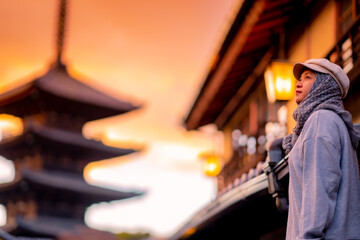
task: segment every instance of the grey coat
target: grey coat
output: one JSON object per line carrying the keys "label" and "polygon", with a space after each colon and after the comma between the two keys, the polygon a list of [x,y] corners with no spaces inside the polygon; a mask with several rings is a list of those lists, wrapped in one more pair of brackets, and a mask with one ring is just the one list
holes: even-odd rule
{"label": "grey coat", "polygon": [[328,110],[318,110],[309,117],[304,125],[301,133],[289,155],[289,171],[290,175],[289,188],[289,208],[286,240],[317,239],[330,239],[339,240],[360,239],[360,188],[359,169],[356,151],[352,146],[348,131],[343,121],[335,112]]}

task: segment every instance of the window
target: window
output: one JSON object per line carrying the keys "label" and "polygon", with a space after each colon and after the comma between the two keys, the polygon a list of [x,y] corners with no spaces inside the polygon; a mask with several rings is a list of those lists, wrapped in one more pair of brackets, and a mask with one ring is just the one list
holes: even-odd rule
{"label": "window", "polygon": [[342,0],[338,1],[338,17],[339,15],[338,22],[338,37],[340,37],[344,35],[349,29],[359,16],[360,14],[360,0]]}

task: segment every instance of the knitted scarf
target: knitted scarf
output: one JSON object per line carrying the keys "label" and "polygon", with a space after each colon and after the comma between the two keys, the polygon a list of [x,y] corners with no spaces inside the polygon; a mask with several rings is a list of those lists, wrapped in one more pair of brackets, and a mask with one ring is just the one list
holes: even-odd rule
{"label": "knitted scarf", "polygon": [[283,140],[282,144],[286,154],[288,154],[295,144],[302,130],[305,123],[312,113],[316,111],[321,109],[325,109],[333,111],[339,115],[345,123],[348,130],[351,140],[352,144],[356,149],[360,138],[360,133],[359,129],[355,129],[352,120],[352,116],[349,112],[344,109],[343,103],[341,97],[341,93],[340,89],[338,85],[331,75],[322,73],[316,72],[316,79],[308,95],[302,100],[293,114],[293,117],[296,122],[296,125],[292,133],[286,136]]}

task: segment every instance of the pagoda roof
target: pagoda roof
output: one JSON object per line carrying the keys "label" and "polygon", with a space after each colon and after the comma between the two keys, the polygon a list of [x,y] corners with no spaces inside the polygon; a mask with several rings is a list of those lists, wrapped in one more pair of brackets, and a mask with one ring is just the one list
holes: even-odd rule
{"label": "pagoda roof", "polygon": [[26,219],[22,217],[18,216],[16,220],[17,225],[16,230],[10,231],[20,235],[24,235],[55,237],[65,232],[75,232],[77,228],[84,228],[87,226],[80,221],[72,219],[65,218],[61,218],[49,217],[40,216],[34,219]]}
{"label": "pagoda roof", "polygon": [[[15,235],[30,236],[32,237],[17,237],[9,238],[9,240],[20,240],[30,239],[35,240],[39,239],[40,240],[57,239],[63,237],[67,239],[68,235],[72,237],[68,239],[86,239],[86,236],[91,236],[90,240],[91,239],[95,239],[94,235],[98,239],[103,239],[116,240],[117,238],[112,233],[92,229],[87,226],[82,222],[77,220],[66,218],[59,218],[53,217],[39,216],[33,219],[28,219],[18,216],[16,218],[16,222],[15,226],[9,227],[5,226],[11,233]],[[41,237],[43,238],[34,238],[33,236]],[[11,234],[5,234],[4,235],[8,236]]]}
{"label": "pagoda roof", "polygon": [[4,93],[0,95],[0,106],[1,112],[11,114],[17,116],[22,117],[44,111],[54,111],[82,117],[85,121],[89,121],[125,113],[137,109],[138,107],[128,102],[117,99],[97,90],[70,76],[64,64],[57,63],[44,75],[28,83]]}
{"label": "pagoda roof", "polygon": [[88,184],[81,175],[71,173],[56,171],[37,170],[23,169],[21,172],[21,177],[17,176],[13,182],[9,183],[0,184],[0,193],[3,193],[4,198],[1,198],[1,202],[6,202],[6,196],[11,197],[12,193],[16,193],[29,191],[34,193],[35,198],[42,198],[45,192],[47,197],[53,196],[58,199],[67,199],[70,201],[89,205],[94,203],[125,199],[142,195],[142,192],[129,192],[113,190]]}
{"label": "pagoda roof", "polygon": [[24,122],[24,129],[22,134],[4,139],[0,144],[0,154],[11,160],[15,157],[19,155],[19,149],[25,149],[33,145],[37,145],[41,146],[42,151],[51,151],[54,153],[62,151],[71,151],[72,155],[71,156],[73,160],[77,160],[76,158],[84,159],[90,162],[93,161],[121,156],[133,153],[135,152],[135,150],[112,147],[105,145],[100,141],[93,140],[84,138],[81,134],[74,132],[62,130],[39,124],[29,120]]}
{"label": "pagoda roof", "polygon": [[17,237],[12,235],[1,229],[0,230],[0,238],[4,240],[52,240],[52,238],[44,238],[28,237]]}
{"label": "pagoda roof", "polygon": [[61,191],[60,195],[61,194],[69,193],[70,197],[74,194],[82,195],[81,196],[85,202],[93,202],[91,203],[100,202],[118,200],[129,198],[142,195],[140,194],[142,193],[117,191],[88,184],[83,178],[83,177],[76,174],[67,173],[63,172],[47,171],[34,171],[27,169],[23,171],[23,177],[33,184],[39,186],[43,187],[47,189],[46,191],[55,191],[53,192]]}

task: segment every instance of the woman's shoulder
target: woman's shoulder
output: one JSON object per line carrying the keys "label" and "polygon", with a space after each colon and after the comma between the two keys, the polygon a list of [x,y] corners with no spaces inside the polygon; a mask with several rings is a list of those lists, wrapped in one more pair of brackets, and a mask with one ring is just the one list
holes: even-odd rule
{"label": "woman's shoulder", "polygon": [[325,109],[321,109],[314,112],[310,115],[309,120],[313,119],[318,121],[329,122],[343,122],[340,116],[335,112],[331,110]]}
{"label": "woman's shoulder", "polygon": [[321,109],[314,112],[310,116],[308,120],[312,121],[316,121],[321,125],[325,125],[322,123],[332,124],[330,123],[337,124],[341,124],[345,126],[345,123],[337,113],[331,110],[327,109]]}
{"label": "woman's shoulder", "polygon": [[316,111],[309,117],[304,126],[303,131],[307,132],[310,135],[315,136],[331,137],[345,130],[346,129],[346,125],[345,124],[339,115],[333,111],[324,109],[323,109]]}

